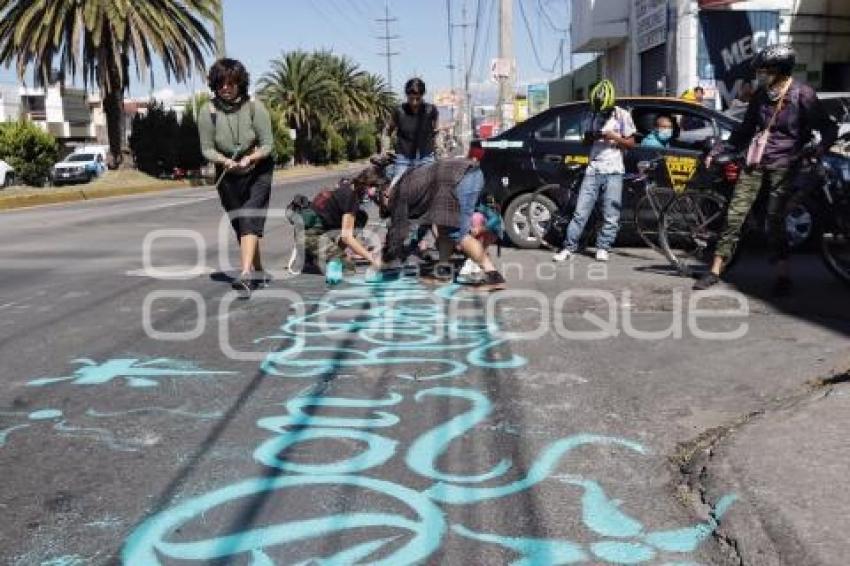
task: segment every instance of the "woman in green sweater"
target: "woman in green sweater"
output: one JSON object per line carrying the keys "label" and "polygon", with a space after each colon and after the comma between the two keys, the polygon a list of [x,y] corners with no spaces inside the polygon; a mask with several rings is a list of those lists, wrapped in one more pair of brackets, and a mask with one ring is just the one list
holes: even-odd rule
{"label": "woman in green sweater", "polygon": [[208,83],[215,97],[199,113],[198,124],[202,151],[205,158],[216,166],[217,178],[221,179],[217,187],[221,202],[230,219],[240,245],[241,255],[241,272],[231,286],[246,299],[264,278],[259,242],[262,237],[269,203],[273,171],[273,137],[269,113],[260,101],[251,101],[248,90],[250,81],[249,74],[241,62],[231,59],[220,59],[209,70]]}

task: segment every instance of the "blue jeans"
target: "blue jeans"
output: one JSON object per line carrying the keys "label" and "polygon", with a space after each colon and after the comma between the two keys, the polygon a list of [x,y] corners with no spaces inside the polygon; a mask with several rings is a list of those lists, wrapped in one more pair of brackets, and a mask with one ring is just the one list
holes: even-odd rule
{"label": "blue jeans", "polygon": [[614,245],[619,229],[622,201],[623,174],[589,174],[584,177],[575,211],[567,231],[564,247],[573,252],[578,249],[580,239],[586,224],[597,203],[601,197],[604,224],[597,236],[596,243],[597,249],[608,250]]}
{"label": "blue jeans", "polygon": [[393,167],[392,178],[393,181],[397,180],[403,173],[409,169],[435,162],[435,158],[434,154],[424,155],[416,158],[410,158],[400,155],[396,156]]}
{"label": "blue jeans", "polygon": [[455,188],[455,194],[458,200],[460,209],[459,228],[450,232],[449,236],[454,242],[458,243],[462,241],[465,236],[469,234],[471,228],[472,218],[481,192],[485,185],[485,181],[483,173],[480,168],[476,168],[467,172]]}

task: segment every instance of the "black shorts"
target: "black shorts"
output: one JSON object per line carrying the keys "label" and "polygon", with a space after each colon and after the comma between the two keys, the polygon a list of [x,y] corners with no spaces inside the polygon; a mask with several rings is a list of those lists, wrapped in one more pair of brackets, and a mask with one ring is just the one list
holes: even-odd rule
{"label": "black shorts", "polygon": [[218,187],[218,193],[222,204],[230,218],[231,224],[238,238],[247,235],[263,236],[270,196],[274,166],[272,159],[266,159],[256,165],[253,171],[243,175],[229,174],[224,177]]}

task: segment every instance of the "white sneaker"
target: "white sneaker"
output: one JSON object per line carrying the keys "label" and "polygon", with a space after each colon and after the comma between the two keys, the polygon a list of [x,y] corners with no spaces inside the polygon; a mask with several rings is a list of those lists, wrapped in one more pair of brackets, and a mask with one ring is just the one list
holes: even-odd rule
{"label": "white sneaker", "polygon": [[552,261],[557,262],[564,262],[572,256],[572,252],[569,249],[565,248],[559,252],[552,257]]}
{"label": "white sneaker", "polygon": [[467,259],[460,270],[459,275],[466,277],[480,274],[482,271],[480,267],[471,259]]}
{"label": "white sneaker", "polygon": [[598,249],[595,257],[596,261],[605,262],[609,261],[609,253],[607,250],[603,249]]}

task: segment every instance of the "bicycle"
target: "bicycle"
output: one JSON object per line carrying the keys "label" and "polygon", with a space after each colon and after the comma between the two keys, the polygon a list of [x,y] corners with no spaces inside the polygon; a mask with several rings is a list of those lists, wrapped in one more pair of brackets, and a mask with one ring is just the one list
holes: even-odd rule
{"label": "bicycle", "polygon": [[[804,148],[797,157],[803,163],[795,183],[799,187],[790,200],[786,209],[786,230],[793,251],[809,243],[815,243],[823,260],[830,271],[845,283],[850,284],[850,185],[828,161],[815,159],[807,156],[811,148]],[[722,154],[715,159],[709,172],[711,187],[696,186],[675,197],[661,215],[659,240],[663,252],[683,276],[693,276],[706,269],[709,262],[713,259],[716,247],[725,226],[728,205],[743,164],[741,154]],[[741,254],[741,249],[755,236],[763,236],[765,231],[766,195],[762,194],[756,201],[742,228],[741,238],[726,263],[726,270],[732,269]]]}
{"label": "bicycle", "polygon": [[[585,166],[577,163],[566,164],[569,180],[568,185],[552,184],[544,185],[534,191],[526,209],[526,215],[531,235],[544,247],[554,250],[560,250],[563,245],[567,228],[573,216],[583,178]],[[632,216],[622,223],[626,225],[634,225],[637,233],[645,244],[656,251],[660,250],[657,239],[661,214],[673,197],[669,190],[659,187],[654,179],[656,171],[663,158],[659,157],[654,159],[638,162],[638,174],[628,174],[624,176],[624,200],[630,193],[637,203]],[[601,215],[597,206],[588,222],[588,226],[598,227],[601,222]],[[584,248],[588,247],[590,237],[596,230],[585,230],[580,241],[580,247]],[[643,193],[637,198],[638,191]]]}

